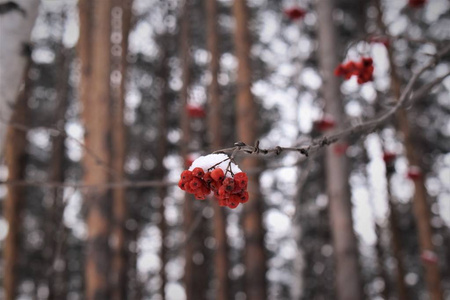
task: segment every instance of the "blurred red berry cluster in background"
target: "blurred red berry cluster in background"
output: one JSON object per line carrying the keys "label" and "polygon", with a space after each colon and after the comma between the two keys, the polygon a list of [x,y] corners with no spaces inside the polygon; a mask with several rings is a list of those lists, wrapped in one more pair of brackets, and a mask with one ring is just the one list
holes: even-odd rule
{"label": "blurred red berry cluster in background", "polygon": [[409,0],[408,4],[409,4],[410,7],[415,8],[420,8],[425,5],[426,1],[427,0]]}
{"label": "blurred red berry cluster in background", "polygon": [[368,57],[362,57],[359,62],[351,61],[344,64],[341,64],[335,69],[334,74],[337,76],[343,76],[346,80],[350,79],[354,75],[358,76],[357,77],[358,84],[362,84],[373,80],[373,70],[374,72],[373,62],[372,58]]}
{"label": "blurred red berry cluster in background", "polygon": [[329,130],[335,127],[335,122],[332,116],[326,115],[322,118],[322,119],[314,121],[314,128],[319,131],[322,132]]}
{"label": "blurred red berry cluster in background", "polygon": [[298,20],[304,17],[306,13],[306,11],[298,7],[293,7],[284,10],[285,15],[290,19],[296,21],[294,20]]}
{"label": "blurred red berry cluster in background", "polygon": [[249,197],[247,190],[248,176],[243,172],[236,173],[233,177],[226,177],[223,170],[220,168],[215,168],[210,172],[206,172],[201,168],[197,167],[191,171],[187,170],[183,171],[178,185],[183,190],[194,195],[196,199],[202,200],[206,199],[206,196],[213,192],[220,206],[227,206],[233,209],[237,207],[241,203],[245,203],[248,201]]}
{"label": "blurred red berry cluster in background", "polygon": [[187,114],[192,118],[204,118],[206,115],[206,113],[204,109],[200,106],[191,105],[187,105],[186,108]]}

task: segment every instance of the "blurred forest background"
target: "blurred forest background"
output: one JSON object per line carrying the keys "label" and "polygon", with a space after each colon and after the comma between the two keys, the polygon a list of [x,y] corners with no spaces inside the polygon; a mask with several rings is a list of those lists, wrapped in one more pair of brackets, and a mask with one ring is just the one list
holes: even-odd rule
{"label": "blurred forest background", "polygon": [[[253,299],[450,299],[450,2],[446,0],[281,0],[0,0],[0,226],[2,299]],[[259,139],[261,148],[298,147],[277,154],[237,153],[236,161],[249,178],[250,201],[234,209],[219,207],[213,198],[200,202],[178,188],[180,174],[196,157],[243,142],[253,146]],[[359,85],[355,77],[344,81],[332,73],[340,63],[371,56],[375,68],[372,81]],[[348,127],[353,130],[336,140],[322,139]],[[373,126],[360,126],[380,116],[387,116]]]}

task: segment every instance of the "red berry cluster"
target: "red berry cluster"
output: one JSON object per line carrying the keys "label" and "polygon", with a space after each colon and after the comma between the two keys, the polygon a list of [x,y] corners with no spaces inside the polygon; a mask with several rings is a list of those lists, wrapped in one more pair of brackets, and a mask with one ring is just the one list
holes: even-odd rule
{"label": "red berry cluster", "polygon": [[206,112],[205,111],[202,107],[193,105],[187,105],[186,110],[188,115],[192,118],[203,118],[206,116]]}
{"label": "red berry cluster", "polygon": [[409,0],[408,4],[409,4],[410,7],[415,8],[419,8],[425,5],[426,1],[427,0]]}
{"label": "red berry cluster", "polygon": [[344,64],[341,64],[335,69],[334,74],[337,76],[343,76],[347,80],[351,78],[355,74],[358,78],[358,84],[362,84],[373,80],[373,73],[374,69],[373,62],[372,58],[368,57],[361,57],[361,61],[357,62],[353,61],[350,61]]}
{"label": "red berry cluster", "polygon": [[296,20],[300,19],[304,17],[306,13],[306,11],[298,7],[294,7],[284,10],[285,15],[292,20]]}
{"label": "red berry cluster", "polygon": [[249,195],[247,191],[248,176],[243,172],[236,173],[233,178],[226,177],[222,169],[218,168],[213,169],[211,172],[206,172],[201,168],[198,167],[193,169],[193,171],[186,170],[181,173],[181,177],[178,186],[183,190],[194,195],[196,199],[202,200],[206,199],[206,197],[212,191],[217,199],[220,206],[227,206],[233,209],[237,207],[241,203],[245,203],[249,200]]}
{"label": "red berry cluster", "polygon": [[331,116],[325,115],[323,118],[314,122],[314,127],[319,131],[323,132],[331,129],[335,127],[335,125],[336,125],[334,120]]}

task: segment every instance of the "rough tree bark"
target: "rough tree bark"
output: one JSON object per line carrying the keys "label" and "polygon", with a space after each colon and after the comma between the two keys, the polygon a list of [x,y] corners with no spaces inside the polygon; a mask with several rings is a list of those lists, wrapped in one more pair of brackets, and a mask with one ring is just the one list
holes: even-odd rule
{"label": "rough tree bark", "polygon": [[[430,251],[435,252],[435,247],[432,241],[432,231],[430,223],[430,210],[427,198],[427,191],[425,185],[425,176],[423,175],[414,181],[415,190],[413,198],[413,209],[418,231],[420,252]],[[406,156],[410,166],[421,166],[421,161],[413,143],[409,121],[406,110],[401,108],[396,115],[398,124],[398,128],[403,137],[403,143],[406,150]],[[440,278],[439,267],[437,263],[424,263],[423,266],[425,270],[425,279],[430,299],[435,300],[443,300],[443,295],[440,283]],[[394,58],[393,47],[388,47],[387,49],[391,75],[391,90],[394,97],[398,102],[401,95],[401,81],[397,73]],[[377,0],[376,5],[378,12],[378,25],[383,34],[387,34],[388,30],[383,19],[383,13],[381,3]]]}
{"label": "rough tree bark", "polygon": [[[7,187],[7,193],[4,204],[4,215],[5,219],[8,223],[8,232],[5,241],[3,252],[4,264],[5,262],[3,283],[4,287],[4,295],[6,300],[12,300],[16,298],[16,294],[17,278],[16,269],[19,251],[18,241],[21,225],[21,214],[24,197],[23,193],[24,189],[18,186],[11,185]],[[5,158],[8,171],[8,180],[23,180],[25,174],[26,146],[27,142],[26,137],[26,132],[10,127],[7,136],[7,141],[5,149]],[[27,103],[30,89],[29,80],[25,80],[25,86],[20,94],[16,109],[12,119],[15,122],[26,126],[27,122],[27,112],[28,108]]]}
{"label": "rough tree bark", "polygon": [[[208,91],[209,104],[208,109],[208,125],[210,132],[210,145],[211,151],[223,148],[222,129],[222,117],[221,113],[222,109],[219,92],[218,76],[220,55],[218,47],[219,41],[217,26],[217,0],[205,0],[206,9],[207,35],[207,46],[210,53],[210,59],[209,70],[211,74],[211,81]],[[229,299],[229,283],[228,274],[229,270],[228,257],[228,250],[226,228],[226,218],[225,211],[218,205],[217,201],[213,201],[212,204],[214,210],[213,229],[216,245],[214,257],[214,267],[215,275],[218,281],[218,287],[215,295],[215,299],[220,300],[225,300]]]}
{"label": "rough tree bark", "polygon": [[[121,50],[120,54],[113,57],[112,62],[116,69],[116,71],[120,71],[121,77],[120,83],[114,87],[112,111],[113,118],[112,127],[112,142],[114,146],[112,152],[112,157],[113,167],[116,172],[114,180],[120,182],[125,180],[125,171],[124,167],[126,155],[126,136],[124,120],[125,102],[127,75],[127,70],[128,40],[131,24],[133,0],[115,1],[113,10],[117,12],[113,16],[113,30],[120,32],[122,38],[119,45]],[[125,224],[128,213],[126,202],[126,188],[117,188],[113,190],[113,220],[112,237],[113,241],[112,248],[112,268],[111,272],[112,294],[112,299],[118,300],[127,298],[127,258]]]}
{"label": "rough tree bark", "polygon": [[[237,121],[237,133],[239,140],[250,144],[255,143],[258,136],[258,121],[257,116],[258,110],[251,91],[251,83],[252,79],[250,53],[250,35],[248,27],[248,9],[246,5],[246,0],[234,1],[233,10],[233,14],[236,21],[234,36],[235,50],[238,62],[237,81],[236,119]],[[266,256],[264,244],[264,231],[262,223],[263,203],[260,191],[258,174],[249,174],[248,188],[250,199],[244,206],[244,231],[246,243],[245,252],[245,259],[246,273],[245,280],[247,299],[252,300],[267,299],[266,266]],[[248,157],[243,160],[241,165],[243,169],[252,169],[258,167],[259,163],[256,157]]]}
{"label": "rough tree bark", "polygon": [[[334,153],[332,147],[326,147],[326,180],[329,205],[330,224],[333,238],[333,243],[336,268],[336,295],[339,300],[362,299],[363,295],[360,271],[359,267],[357,242],[353,227],[350,194],[348,182],[348,164],[346,156],[339,156]],[[340,86],[338,78],[334,76],[333,72],[338,63],[337,40],[335,28],[333,21],[333,1],[316,0],[316,10],[318,14],[319,62],[323,80],[322,94],[325,100],[325,113],[333,116],[336,122],[338,130],[342,128],[344,121],[344,108],[340,94]]]}
{"label": "rough tree bark", "polygon": [[[0,45],[0,161],[2,160],[4,144],[8,127],[7,123],[10,121],[23,77],[23,73],[28,60],[27,55],[31,32],[38,14],[39,0],[17,0],[8,2],[0,1],[0,7],[5,8],[1,10],[0,17],[0,38],[3,42]],[[6,9],[7,6],[11,7],[11,3],[15,3],[17,8]]]}
{"label": "rough tree bark", "polygon": [[[82,114],[85,126],[85,144],[96,156],[97,160],[91,155],[85,154],[83,158],[84,175],[83,180],[86,184],[97,185],[109,182],[110,178],[110,172],[104,165],[99,163],[98,159],[109,165],[111,157],[110,90],[110,26],[111,0],[80,0],[79,5],[80,27],[79,54],[81,62],[81,80],[79,89],[80,97],[83,109]],[[86,290],[85,295],[86,299],[107,299],[110,295],[109,281],[110,261],[109,235],[111,226],[110,217],[111,192],[105,188],[99,187],[86,191],[84,200],[87,207],[87,219],[88,235],[85,260],[85,284]]]}

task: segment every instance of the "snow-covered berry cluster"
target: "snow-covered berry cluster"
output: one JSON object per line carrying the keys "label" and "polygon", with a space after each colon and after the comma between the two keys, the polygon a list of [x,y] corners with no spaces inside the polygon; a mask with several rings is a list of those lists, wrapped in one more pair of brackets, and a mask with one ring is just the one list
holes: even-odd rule
{"label": "snow-covered berry cluster", "polygon": [[372,58],[368,57],[362,57],[360,61],[358,62],[353,61],[349,61],[345,64],[341,64],[335,69],[334,74],[337,76],[343,76],[346,80],[350,79],[354,75],[356,75],[358,84],[362,84],[373,80],[373,73],[374,69],[373,62]]}
{"label": "snow-covered berry cluster", "polygon": [[212,191],[220,206],[227,206],[234,209],[241,203],[247,203],[249,196],[247,189],[248,178],[246,174],[240,170],[236,164],[234,164],[228,156],[224,154],[211,154],[206,156],[201,156],[194,161],[189,169],[182,172],[178,185],[182,190],[194,195],[196,199],[204,200]]}

